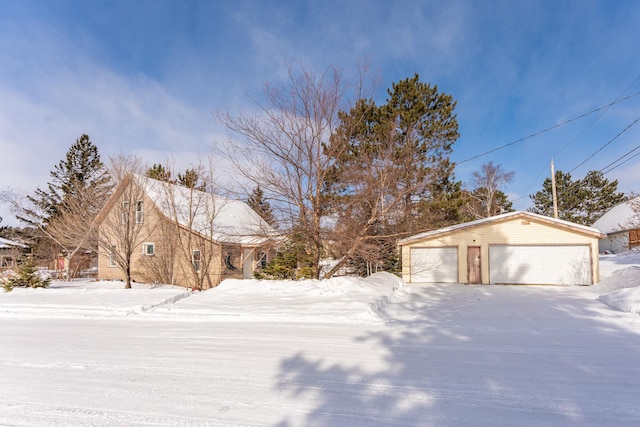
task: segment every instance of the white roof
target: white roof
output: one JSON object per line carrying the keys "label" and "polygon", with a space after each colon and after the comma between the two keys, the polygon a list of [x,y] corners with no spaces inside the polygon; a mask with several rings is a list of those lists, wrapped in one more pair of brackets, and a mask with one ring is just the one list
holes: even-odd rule
{"label": "white roof", "polygon": [[570,228],[600,237],[605,237],[600,231],[594,228],[578,224],[571,222],[524,211],[516,211],[464,223],[454,225],[422,233],[399,240],[398,244],[400,245],[417,241],[467,228],[478,226],[487,223],[500,221],[518,217],[526,217],[530,219],[551,223]]}
{"label": "white roof", "polygon": [[27,245],[22,244],[8,239],[2,238],[0,236],[0,249],[6,249],[15,247],[26,248],[27,248]]}
{"label": "white roof", "polygon": [[638,222],[640,222],[640,212],[636,213],[634,210],[634,204],[640,207],[640,196],[619,204],[612,208],[593,224],[593,227],[605,233],[610,233],[625,230],[639,226]]}
{"label": "white roof", "polygon": [[[230,199],[204,192],[136,175],[135,180],[144,187],[147,195],[162,214],[171,220],[177,219],[179,224],[205,237],[212,237],[216,242],[249,245],[259,245],[275,238],[277,232],[244,202]],[[213,217],[213,226],[210,225]]]}

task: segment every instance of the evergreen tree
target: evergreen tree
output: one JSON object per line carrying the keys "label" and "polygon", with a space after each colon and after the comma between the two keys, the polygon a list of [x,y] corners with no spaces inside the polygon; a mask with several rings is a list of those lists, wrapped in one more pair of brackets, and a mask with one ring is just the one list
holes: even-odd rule
{"label": "evergreen tree", "polygon": [[628,199],[623,193],[617,192],[618,180],[610,181],[605,178],[602,172],[596,171],[589,171],[585,177],[581,180],[581,191],[585,193],[585,197],[582,206],[582,224],[591,225],[594,223],[603,215],[614,206]]}
{"label": "evergreen tree", "polygon": [[[336,221],[334,245],[336,257],[344,263],[362,262],[375,265],[393,265],[394,245],[389,243],[398,237],[439,224],[457,221],[462,203],[460,184],[454,181],[453,166],[449,159],[453,144],[459,136],[457,119],[454,110],[456,103],[450,95],[439,93],[437,87],[419,81],[419,75],[396,83],[389,91],[386,104],[378,106],[371,100],[359,100],[350,111],[339,114],[340,124],[326,149],[326,153],[336,153],[332,170],[326,181],[324,191],[326,204]],[[360,266],[355,266],[360,270],[371,270]]]}
{"label": "evergreen tree", "polygon": [[51,179],[46,189],[37,188],[33,195],[27,196],[28,201],[32,203],[34,207],[25,209],[17,218],[30,225],[43,226],[60,214],[60,210],[66,198],[81,198],[87,188],[91,188],[96,198],[95,204],[101,206],[106,200],[112,187],[109,175],[100,158],[97,147],[91,142],[88,135],[82,134],[67,152],[65,159],[61,160],[50,173]]}
{"label": "evergreen tree", "polygon": [[172,178],[172,174],[170,170],[164,166],[160,164],[153,164],[146,172],[146,176],[150,178],[169,183],[175,184],[175,180]]}
{"label": "evergreen tree", "polygon": [[199,171],[197,169],[187,168],[184,173],[178,173],[177,184],[192,189],[206,192],[207,188],[207,184],[201,178]]}
{"label": "evergreen tree", "polygon": [[[46,189],[38,188],[33,194],[26,197],[26,202],[15,203],[18,213],[16,217],[38,231],[34,255],[38,258],[51,260],[51,253],[63,253],[78,270],[82,263],[88,266],[90,257],[95,255],[97,248],[97,231],[94,227],[94,218],[105,203],[111,192],[112,186],[110,177],[100,158],[97,147],[91,142],[88,135],[82,134],[68,150],[64,159],[59,162],[50,173],[51,179]],[[88,253],[94,254],[89,257],[84,256]]]}
{"label": "evergreen tree", "polygon": [[[457,192],[450,186],[455,186],[453,175],[454,165],[449,159],[453,144],[459,138],[457,117],[454,113],[456,102],[451,95],[440,93],[436,85],[432,86],[419,80],[419,75],[415,74],[413,78],[408,78],[392,85],[387,102],[382,108],[382,119],[388,123],[393,136],[393,143],[396,148],[396,163],[404,169],[403,188],[413,188],[417,190],[405,195],[404,217],[406,231],[411,232],[417,231],[425,225],[414,222],[415,203],[420,200],[444,200]],[[432,182],[432,186],[422,186],[422,182]]]}
{"label": "evergreen tree", "polygon": [[[571,175],[558,170],[556,174],[556,187],[558,210],[558,218],[584,225],[592,225],[597,219],[614,206],[626,200],[626,196],[622,193],[617,192],[618,180],[610,181],[605,178],[601,172],[591,171],[581,180],[572,180]],[[543,183],[543,189],[530,197],[535,205],[529,211],[548,216],[553,216],[552,180],[548,177]]]}
{"label": "evergreen tree", "polygon": [[252,192],[247,200],[247,204],[266,222],[273,227],[275,225],[275,221],[271,206],[268,201],[264,197],[264,193],[260,186],[257,186]]}
{"label": "evergreen tree", "polygon": [[32,288],[47,287],[50,283],[50,278],[43,279],[38,275],[37,271],[33,265],[32,258],[29,256],[20,264],[16,272],[16,276],[10,279],[9,280],[4,287],[6,291],[10,291],[15,287],[28,287]]}
{"label": "evergreen tree", "polygon": [[[577,213],[578,209],[578,189],[576,183],[573,182],[570,173],[565,174],[560,170],[555,171],[556,191],[558,203],[558,215],[560,219],[575,222],[578,217]],[[535,205],[528,210],[532,212],[551,217],[553,216],[553,205],[552,182],[551,178],[546,178],[543,183],[543,189],[529,197]]]}

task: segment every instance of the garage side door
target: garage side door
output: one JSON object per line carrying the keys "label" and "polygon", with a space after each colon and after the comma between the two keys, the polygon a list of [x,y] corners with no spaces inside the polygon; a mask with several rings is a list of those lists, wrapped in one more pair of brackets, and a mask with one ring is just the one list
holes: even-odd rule
{"label": "garage side door", "polygon": [[489,249],[489,261],[490,283],[495,284],[565,284],[592,285],[590,247],[586,245],[566,246],[525,246],[491,245]]}
{"label": "garage side door", "polygon": [[440,248],[411,248],[411,282],[450,283],[458,283],[458,249],[455,247],[442,247]]}

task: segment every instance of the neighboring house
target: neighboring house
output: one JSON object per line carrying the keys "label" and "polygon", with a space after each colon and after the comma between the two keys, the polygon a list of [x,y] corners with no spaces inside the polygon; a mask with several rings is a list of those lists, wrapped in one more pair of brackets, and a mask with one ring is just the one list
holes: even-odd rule
{"label": "neighboring house", "polygon": [[22,254],[28,249],[28,246],[5,238],[0,238],[0,271],[4,270],[13,269],[17,268],[17,262]]}
{"label": "neighboring house", "polygon": [[602,254],[603,252],[616,253],[624,252],[635,247],[640,247],[640,196],[628,201],[618,204],[606,213],[591,226],[608,235],[606,238],[600,241],[599,250]]}
{"label": "neighboring house", "polygon": [[513,212],[427,232],[399,240],[402,256],[402,275],[405,282],[487,284],[566,284],[589,285],[599,282],[598,240],[606,236],[596,229],[573,223],[527,212]]}
{"label": "neighboring house", "polygon": [[[109,246],[101,243],[98,253],[98,279],[123,280],[124,276],[115,259],[113,251],[117,251],[117,243],[123,239],[116,234],[124,231],[117,225],[125,221],[121,216],[123,206],[135,209],[134,222],[141,227],[141,234],[136,240],[136,247],[133,253],[131,277],[135,282],[159,282],[158,271],[168,272],[162,283],[192,287],[191,275],[203,273],[205,279],[202,285],[204,289],[216,286],[226,278],[252,278],[254,272],[270,261],[275,249],[275,230],[244,202],[233,200],[137,175],[129,175],[116,189],[98,216],[99,233],[105,242],[114,242]],[[132,194],[136,194],[135,200],[129,200]],[[139,189],[134,192],[126,191],[132,188]]]}

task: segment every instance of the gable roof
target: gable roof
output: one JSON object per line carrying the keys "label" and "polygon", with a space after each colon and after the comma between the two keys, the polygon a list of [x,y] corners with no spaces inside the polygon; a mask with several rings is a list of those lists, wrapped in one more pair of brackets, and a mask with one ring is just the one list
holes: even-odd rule
{"label": "gable roof", "polygon": [[6,249],[18,247],[19,248],[26,248],[29,246],[8,239],[2,238],[0,236],[0,249]]}
{"label": "gable roof", "polygon": [[636,213],[633,206],[640,206],[640,196],[619,204],[615,206],[606,213],[591,226],[605,233],[610,233],[627,230],[638,227],[640,226],[640,212]]}
{"label": "gable roof", "polygon": [[[275,230],[244,202],[227,198],[204,192],[138,175],[134,175],[135,181],[144,188],[146,194],[162,214],[169,220],[177,220],[180,225],[206,237],[212,236],[216,242],[250,245],[259,245],[275,238],[276,234]],[[213,231],[209,230],[211,217],[213,217]],[[188,207],[198,203],[197,208],[192,209]],[[193,218],[189,217],[194,214]]]}
{"label": "gable roof", "polygon": [[[96,221],[100,224],[112,208],[117,198],[121,196],[124,188],[132,182],[141,187],[145,194],[157,209],[160,214],[170,221],[176,220],[181,227],[220,243],[250,245],[260,245],[276,239],[277,231],[265,221],[252,209],[244,202],[227,198],[177,185],[135,174],[129,174],[116,188],[98,215]],[[189,209],[193,204],[197,202],[197,208]],[[210,217],[214,217],[212,227]]]}
{"label": "gable roof", "polygon": [[567,229],[567,231],[571,231],[589,235],[599,238],[605,238],[605,234],[594,228],[562,220],[524,211],[516,211],[464,223],[454,225],[422,233],[399,240],[398,245],[401,245],[444,235],[488,224],[503,222],[515,219],[523,219]]}

